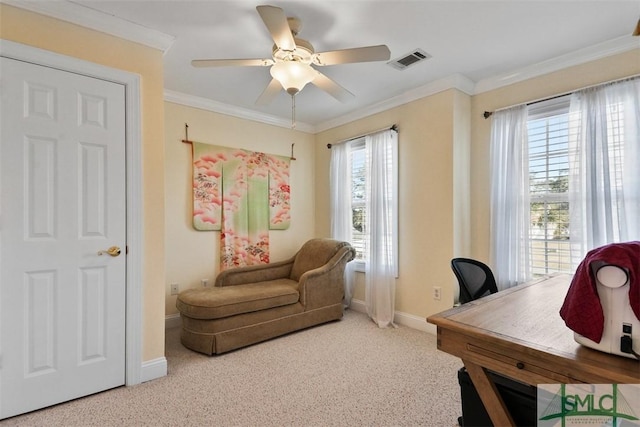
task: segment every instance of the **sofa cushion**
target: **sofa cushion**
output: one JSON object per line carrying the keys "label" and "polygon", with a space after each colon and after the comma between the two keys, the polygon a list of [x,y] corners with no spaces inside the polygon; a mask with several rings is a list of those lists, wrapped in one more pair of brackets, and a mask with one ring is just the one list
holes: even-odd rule
{"label": "sofa cushion", "polygon": [[178,297],[176,305],[180,312],[185,316],[198,319],[217,319],[244,313],[277,307],[298,302],[299,294],[297,288],[298,282],[288,279],[279,279],[263,282],[231,286],[208,288],[192,289],[181,292]]}

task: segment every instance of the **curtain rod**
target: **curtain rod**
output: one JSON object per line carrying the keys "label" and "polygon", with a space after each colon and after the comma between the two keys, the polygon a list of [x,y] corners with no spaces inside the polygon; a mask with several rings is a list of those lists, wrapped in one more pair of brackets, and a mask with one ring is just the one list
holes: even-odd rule
{"label": "curtain rod", "polygon": [[[371,134],[387,130],[391,130],[397,132],[398,132],[398,128],[397,124],[393,124],[391,127],[387,127],[372,131],[365,134],[363,134],[343,140],[337,143],[338,144],[339,144],[355,140]],[[327,148],[329,149],[333,148],[331,143],[327,144]]]}
{"label": "curtain rod", "polygon": [[631,80],[635,78],[640,77],[640,73],[635,75],[629,76],[618,79],[613,80],[606,82],[583,87],[575,90],[569,91],[548,97],[539,99],[526,103],[519,104],[515,104],[510,106],[501,108],[494,111],[484,111],[483,116],[487,120],[495,111],[499,111],[514,107],[520,105],[526,105],[528,106],[566,96],[579,91],[615,83],[620,82],[627,80]]}

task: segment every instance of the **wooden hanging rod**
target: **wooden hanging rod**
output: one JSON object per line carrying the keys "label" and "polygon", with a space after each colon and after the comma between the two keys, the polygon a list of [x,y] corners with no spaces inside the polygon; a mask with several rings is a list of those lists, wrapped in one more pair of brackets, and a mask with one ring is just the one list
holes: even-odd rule
{"label": "wooden hanging rod", "polygon": [[[189,140],[188,135],[188,127],[189,127],[187,123],[185,123],[185,139],[182,139],[181,141],[182,143],[193,144],[193,141]],[[294,155],[294,147],[295,143],[292,143],[291,146],[291,151],[290,160],[296,160],[295,156]]]}
{"label": "wooden hanging rod", "polygon": [[187,123],[185,123],[185,139],[182,139],[181,142],[185,143],[192,144],[192,140],[191,142],[188,138],[188,127],[189,127]]}

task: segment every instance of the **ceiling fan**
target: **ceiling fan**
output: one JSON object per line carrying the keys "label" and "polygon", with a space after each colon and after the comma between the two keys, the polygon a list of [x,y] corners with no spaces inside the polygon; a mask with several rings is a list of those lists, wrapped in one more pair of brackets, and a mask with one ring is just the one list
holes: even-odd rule
{"label": "ceiling fan", "polygon": [[301,23],[298,18],[287,18],[283,10],[277,6],[261,5],[256,7],[274,42],[271,59],[206,59],[194,60],[190,63],[195,67],[248,66],[270,67],[270,73],[273,78],[262,94],[257,99],[256,104],[261,105],[269,104],[277,95],[282,88],[293,97],[308,83],[312,83],[342,102],[347,102],[354,95],[334,81],[311,66],[322,66],[361,62],[382,61],[390,60],[390,51],[386,45],[379,45],[323,52],[315,52],[313,46],[307,41],[296,37],[300,29]]}

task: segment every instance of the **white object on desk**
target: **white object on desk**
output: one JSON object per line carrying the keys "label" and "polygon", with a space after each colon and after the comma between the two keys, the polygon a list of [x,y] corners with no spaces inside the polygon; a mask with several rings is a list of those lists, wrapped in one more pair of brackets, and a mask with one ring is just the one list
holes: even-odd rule
{"label": "white object on desk", "polygon": [[[632,337],[634,351],[640,354],[640,322],[632,311],[628,295],[630,286],[629,279],[626,269],[613,265],[591,263],[596,277],[596,287],[604,314],[604,325],[602,339],[597,343],[575,332],[573,337],[578,343],[603,352],[634,358],[634,355],[620,351],[622,335],[628,335]],[[631,328],[631,333],[624,333],[623,328],[624,324]]]}

